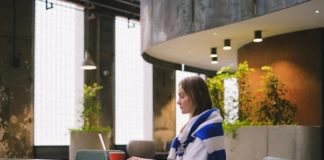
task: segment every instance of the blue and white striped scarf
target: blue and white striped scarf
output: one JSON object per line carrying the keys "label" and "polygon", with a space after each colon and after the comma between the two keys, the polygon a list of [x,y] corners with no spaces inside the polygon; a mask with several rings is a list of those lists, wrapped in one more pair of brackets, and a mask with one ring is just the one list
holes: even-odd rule
{"label": "blue and white striped scarf", "polygon": [[189,143],[191,143],[197,136],[204,143],[207,148],[208,154],[208,160],[226,160],[226,155],[224,145],[224,134],[222,124],[223,119],[221,117],[219,109],[211,109],[204,112],[199,115],[192,118],[189,121],[181,134],[173,140],[169,154],[168,159],[175,159],[182,160],[183,154],[185,150]]}

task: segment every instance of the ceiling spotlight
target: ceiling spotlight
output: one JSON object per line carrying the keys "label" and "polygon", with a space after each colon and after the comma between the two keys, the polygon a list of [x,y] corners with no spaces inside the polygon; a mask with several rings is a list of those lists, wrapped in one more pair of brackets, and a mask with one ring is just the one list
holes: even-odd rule
{"label": "ceiling spotlight", "polygon": [[213,35],[217,35],[216,31],[215,33],[214,31]]}
{"label": "ceiling spotlight", "polygon": [[257,42],[262,42],[263,41],[262,36],[262,32],[259,30],[258,30],[254,32],[254,40],[252,41]]}
{"label": "ceiling spotlight", "polygon": [[211,65],[212,64],[218,64],[218,60],[217,57],[212,57]]}
{"label": "ceiling spotlight", "polygon": [[316,10],[315,13],[319,13],[320,11],[321,10]]}
{"label": "ceiling spotlight", "polygon": [[217,57],[217,48],[211,48],[211,52],[210,57]]}
{"label": "ceiling spotlight", "polygon": [[226,50],[230,50],[231,48],[231,43],[230,39],[225,39],[224,41],[224,45],[223,49]]}

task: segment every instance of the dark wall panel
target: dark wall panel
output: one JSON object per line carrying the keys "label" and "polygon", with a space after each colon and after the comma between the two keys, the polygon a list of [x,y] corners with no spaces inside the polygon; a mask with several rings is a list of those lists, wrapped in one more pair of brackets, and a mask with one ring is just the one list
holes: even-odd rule
{"label": "dark wall panel", "polygon": [[[113,133],[111,139],[111,148],[114,147],[114,140],[115,108],[115,46],[115,19],[108,16],[97,14],[95,19],[91,20],[89,26],[89,30],[90,52],[97,66],[97,70],[85,70],[85,84],[91,85],[95,82],[104,87],[98,94],[98,98],[102,105],[102,109],[103,115],[101,120],[100,125],[105,127],[108,126],[112,127]],[[104,74],[106,71],[107,75]]]}
{"label": "dark wall panel", "polygon": [[[324,97],[324,72],[323,74],[324,68],[324,62],[323,64],[324,60],[324,28],[322,28],[321,31],[321,60],[322,64],[321,62],[322,72],[321,70],[322,76],[321,75],[322,81],[322,87],[321,85],[322,91],[322,118],[321,116],[322,120],[322,124],[323,126],[324,122],[324,117],[323,119],[324,111],[324,105],[323,101]],[[322,126],[321,128],[321,146],[323,150],[324,147],[324,127]],[[321,157],[324,157],[324,152],[321,152]]]}
{"label": "dark wall panel", "polygon": [[[250,67],[255,68],[255,73],[251,74],[252,86],[253,91],[262,87],[260,83],[261,67],[267,65],[273,67],[275,74],[278,75],[290,93],[285,97],[298,105],[298,115],[294,118],[302,125],[322,125],[322,93],[321,88],[322,84],[321,73],[322,75],[321,62],[321,29],[314,29],[312,30],[303,31],[281,35],[264,39],[263,43],[251,43],[246,45],[239,49],[238,54],[238,63],[248,60]],[[254,95],[258,95],[255,91]]]}
{"label": "dark wall panel", "polygon": [[163,146],[165,141],[172,141],[175,136],[175,71],[157,67],[153,67],[153,137],[157,145],[157,151],[163,151]]}
{"label": "dark wall panel", "polygon": [[69,146],[34,146],[34,157],[32,158],[39,159],[53,159],[68,160],[69,158]]}
{"label": "dark wall panel", "polygon": [[[33,31],[34,9],[35,1],[31,0],[2,0],[0,3],[0,66],[0,158],[16,158],[32,158],[33,134],[33,104],[32,100],[33,94],[33,82],[32,78],[33,68]],[[13,18],[15,7],[16,22],[16,28],[13,27],[14,17]],[[12,64],[13,60],[15,60],[16,64]],[[15,32],[16,36],[12,37]]]}
{"label": "dark wall panel", "polygon": [[[100,85],[101,85],[105,88],[100,91],[99,95],[102,106],[103,115],[101,123],[102,126],[109,126],[114,128],[114,122],[115,91],[115,19],[111,18],[100,17],[100,23],[98,24],[100,29],[98,35],[100,38],[99,46],[97,54],[99,54],[98,77],[99,77],[98,81]],[[104,71],[108,73],[108,75],[104,75]]]}

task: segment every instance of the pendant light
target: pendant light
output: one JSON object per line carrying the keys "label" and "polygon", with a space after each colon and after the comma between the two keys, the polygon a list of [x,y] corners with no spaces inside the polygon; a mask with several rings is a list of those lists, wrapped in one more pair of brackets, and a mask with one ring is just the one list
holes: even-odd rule
{"label": "pendant light", "polygon": [[215,48],[211,48],[211,55],[210,53],[211,60],[211,64],[218,64],[218,60],[217,62],[218,58],[217,53],[217,48],[213,47]]}
{"label": "pendant light", "polygon": [[218,57],[212,57],[211,65],[212,64],[218,64]]}
{"label": "pendant light", "polygon": [[223,49],[226,50],[230,50],[231,48],[231,43],[230,39],[225,39],[224,41],[224,45]]}
{"label": "pendant light", "polygon": [[210,57],[217,57],[217,48],[211,48],[211,52]]}
{"label": "pendant light", "polygon": [[254,32],[254,40],[252,41],[257,42],[262,42],[263,41],[262,36],[262,32],[259,30],[258,30]]}
{"label": "pendant light", "polygon": [[84,59],[85,58],[82,64],[81,69],[86,70],[93,70],[97,68],[94,62],[91,58],[89,51],[88,52],[89,46],[89,2],[87,5],[86,22],[86,49],[84,55],[85,55]]}
{"label": "pendant light", "polygon": [[90,57],[89,53],[86,49],[85,54],[85,59],[82,64],[81,69],[86,70],[93,70],[97,68],[94,62]]}

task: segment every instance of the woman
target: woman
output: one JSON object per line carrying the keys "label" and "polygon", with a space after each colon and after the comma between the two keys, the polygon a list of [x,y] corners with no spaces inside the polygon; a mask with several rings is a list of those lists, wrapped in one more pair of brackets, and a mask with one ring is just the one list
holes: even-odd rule
{"label": "woman", "polygon": [[[177,103],[180,107],[182,114],[190,114],[190,119],[187,123],[182,129],[180,134],[173,140],[168,158],[170,160],[226,160],[226,155],[224,147],[224,135],[222,125],[222,118],[219,109],[212,109],[212,102],[209,93],[207,85],[203,79],[198,76],[194,76],[192,77],[188,77],[184,79],[179,83],[179,87],[178,91],[179,97]],[[128,160],[145,160],[145,159],[136,157],[132,157]]]}

